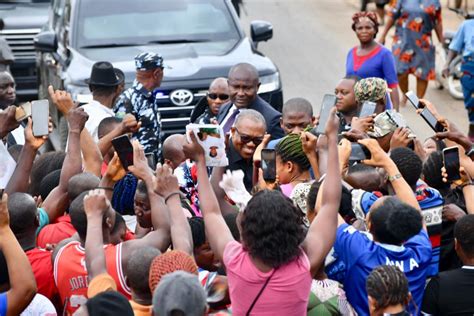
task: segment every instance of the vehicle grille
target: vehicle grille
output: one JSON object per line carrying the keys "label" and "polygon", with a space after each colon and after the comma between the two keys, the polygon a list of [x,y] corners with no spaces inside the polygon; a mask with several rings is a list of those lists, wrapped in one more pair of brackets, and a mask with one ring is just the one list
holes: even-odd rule
{"label": "vehicle grille", "polygon": [[36,55],[34,45],[34,39],[36,35],[40,32],[41,28],[34,28],[30,29],[9,29],[0,31],[0,35],[4,37],[10,46],[16,60],[35,59]]}
{"label": "vehicle grille", "polygon": [[201,91],[207,88],[192,90],[190,90],[193,94],[193,100],[190,105],[184,106],[178,106],[172,103],[169,96],[172,91],[161,91],[160,95],[156,96],[158,100],[159,109],[162,121],[162,126],[164,134],[184,133],[185,127],[189,122],[190,117],[191,113],[195,106],[206,94]]}

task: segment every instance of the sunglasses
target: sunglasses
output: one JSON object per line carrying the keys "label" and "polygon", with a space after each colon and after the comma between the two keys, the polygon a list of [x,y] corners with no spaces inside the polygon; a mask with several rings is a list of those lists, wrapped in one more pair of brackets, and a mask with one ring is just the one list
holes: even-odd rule
{"label": "sunglasses", "polygon": [[254,137],[240,133],[237,129],[237,128],[234,127],[236,132],[239,134],[240,138],[242,143],[247,144],[251,142],[255,145],[257,146],[261,144],[263,140],[264,137]]}
{"label": "sunglasses", "polygon": [[227,94],[220,94],[210,93],[207,95],[210,99],[214,100],[218,98],[221,100],[225,100],[229,99],[229,95]]}

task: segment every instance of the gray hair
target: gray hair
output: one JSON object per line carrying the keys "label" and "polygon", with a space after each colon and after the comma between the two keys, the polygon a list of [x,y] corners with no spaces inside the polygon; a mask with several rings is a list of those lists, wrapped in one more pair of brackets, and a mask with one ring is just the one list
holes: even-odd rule
{"label": "gray hair", "polygon": [[251,109],[242,109],[244,110],[240,110],[240,112],[237,116],[234,123],[234,126],[237,126],[242,120],[247,119],[251,120],[256,123],[258,123],[266,127],[266,123],[265,119],[261,113],[255,110]]}

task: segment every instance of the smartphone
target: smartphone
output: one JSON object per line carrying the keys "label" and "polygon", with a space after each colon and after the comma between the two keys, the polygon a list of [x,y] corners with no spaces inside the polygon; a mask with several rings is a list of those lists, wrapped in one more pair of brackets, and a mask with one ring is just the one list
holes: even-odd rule
{"label": "smartphone", "polygon": [[316,135],[318,136],[322,134],[324,134],[327,122],[328,121],[331,109],[336,105],[337,99],[335,95],[326,94],[325,96],[324,94],[323,100],[321,105],[321,109],[319,117],[319,121],[318,126],[314,128],[312,132]]}
{"label": "smartphone", "polygon": [[408,91],[405,95],[410,102],[415,108],[415,109],[419,109],[420,107],[419,100],[416,94],[412,91]]}
{"label": "smartphone", "polygon": [[370,116],[373,114],[374,114],[376,107],[376,103],[369,101],[365,101],[363,104],[361,109],[359,115],[360,118]]}
{"label": "smartphone", "polygon": [[444,128],[442,124],[438,122],[434,115],[429,110],[428,108],[424,108],[420,115],[432,129],[436,132],[443,132],[444,130]]}
{"label": "smartphone", "polygon": [[359,161],[369,159],[371,158],[371,154],[367,147],[361,144],[357,143],[351,143],[351,154],[349,158],[349,161]]}
{"label": "smartphone", "polygon": [[117,153],[122,165],[124,169],[128,171],[128,166],[133,165],[133,147],[128,136],[127,135],[123,135],[112,139],[112,144],[114,148]]}
{"label": "smartphone", "polygon": [[266,181],[275,181],[276,179],[276,153],[274,149],[262,149],[261,156],[261,167],[263,171],[263,179]]}
{"label": "smartphone", "polygon": [[156,168],[156,162],[155,155],[152,153],[149,153],[145,154],[148,164],[149,167],[153,170],[157,169]]}
{"label": "smartphone", "polygon": [[32,101],[31,108],[32,123],[33,135],[36,136],[43,136],[49,134],[49,101],[46,99],[42,100]]}
{"label": "smartphone", "polygon": [[397,127],[407,127],[406,122],[396,113],[392,115],[391,116],[390,111],[386,111],[387,116],[395,123]]}
{"label": "smartphone", "polygon": [[455,147],[451,147],[443,149],[443,158],[444,166],[446,170],[448,177],[446,178],[450,181],[458,180],[461,179],[460,172],[459,173],[460,166],[459,151],[458,147],[454,146]]}

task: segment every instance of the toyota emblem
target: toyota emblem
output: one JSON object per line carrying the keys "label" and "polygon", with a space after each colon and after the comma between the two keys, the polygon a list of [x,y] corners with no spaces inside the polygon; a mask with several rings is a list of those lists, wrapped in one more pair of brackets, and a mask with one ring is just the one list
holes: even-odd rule
{"label": "toyota emblem", "polygon": [[193,99],[193,94],[191,91],[183,89],[178,89],[180,90],[174,90],[170,95],[171,102],[175,105],[180,106],[186,106],[192,103]]}

